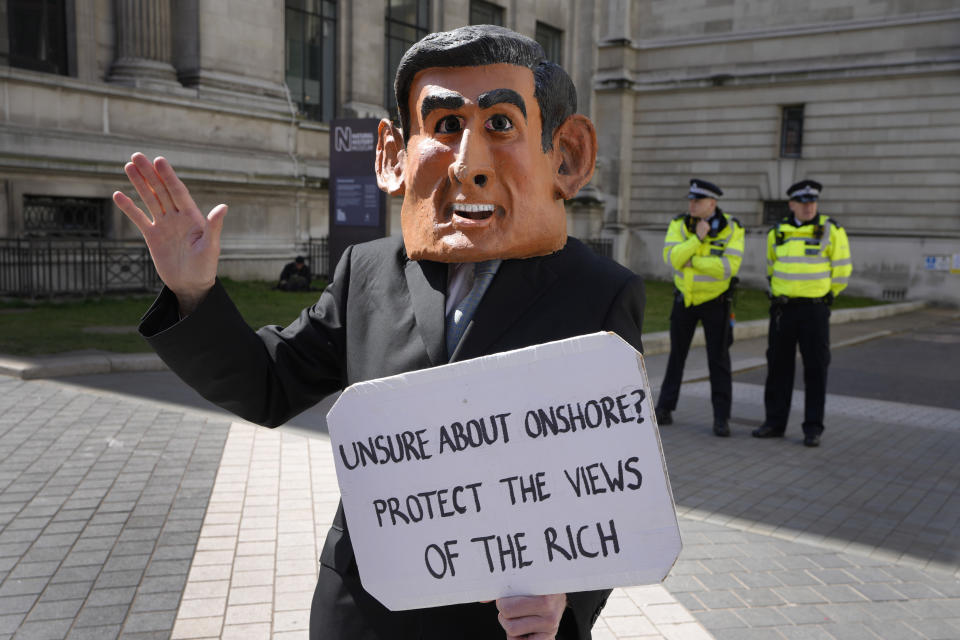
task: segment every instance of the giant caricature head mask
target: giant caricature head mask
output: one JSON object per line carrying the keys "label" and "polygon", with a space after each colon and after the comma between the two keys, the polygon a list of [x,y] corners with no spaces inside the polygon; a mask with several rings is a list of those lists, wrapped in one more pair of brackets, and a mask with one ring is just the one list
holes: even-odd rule
{"label": "giant caricature head mask", "polygon": [[576,94],[571,80],[560,67],[545,60],[543,50],[535,41],[500,27],[483,25],[428,35],[406,52],[397,71],[396,88],[402,132],[386,120],[380,122],[376,166],[379,187],[393,195],[402,195],[401,226],[408,257],[446,262],[473,262],[495,258],[525,258],[558,251],[566,243],[566,218],[562,200],[572,197],[591,178],[596,154],[596,134],[588,118],[576,114]]}

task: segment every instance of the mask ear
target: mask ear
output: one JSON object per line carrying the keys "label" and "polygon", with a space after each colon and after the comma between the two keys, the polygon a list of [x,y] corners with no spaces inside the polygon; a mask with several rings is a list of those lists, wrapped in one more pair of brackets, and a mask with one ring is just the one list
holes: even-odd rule
{"label": "mask ear", "polygon": [[378,187],[390,195],[395,196],[403,196],[405,191],[404,172],[405,151],[400,130],[387,119],[383,119],[379,122],[375,166]]}
{"label": "mask ear", "polygon": [[556,195],[564,200],[572,198],[580,189],[590,181],[594,170],[597,151],[597,141],[595,129],[590,119],[581,114],[575,114],[568,117],[556,130],[553,140],[554,152],[560,155],[561,160],[555,179]]}

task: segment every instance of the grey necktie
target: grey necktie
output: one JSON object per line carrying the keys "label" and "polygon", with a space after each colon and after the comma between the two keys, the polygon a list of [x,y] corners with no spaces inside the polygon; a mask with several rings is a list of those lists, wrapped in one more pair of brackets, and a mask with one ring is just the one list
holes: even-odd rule
{"label": "grey necktie", "polygon": [[502,260],[497,259],[476,263],[474,267],[474,281],[471,289],[466,295],[446,317],[446,344],[448,357],[453,354],[466,328],[470,322],[478,305],[494,276]]}

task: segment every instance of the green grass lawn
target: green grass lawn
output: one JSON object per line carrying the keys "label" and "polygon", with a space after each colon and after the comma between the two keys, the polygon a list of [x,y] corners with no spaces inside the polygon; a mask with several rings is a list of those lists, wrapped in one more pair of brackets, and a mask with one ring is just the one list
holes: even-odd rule
{"label": "green grass lawn", "polygon": [[[114,296],[92,299],[49,302],[35,302],[8,300],[0,303],[0,353],[27,356],[58,353],[77,350],[98,349],[116,352],[150,352],[150,348],[134,329],[154,299],[153,295],[124,296]],[[320,291],[286,292],[273,289],[274,282],[223,280],[223,284],[249,324],[254,327],[270,324],[287,324],[296,318],[302,308],[313,304],[320,295]],[[102,331],[129,331],[114,333],[98,333]],[[322,287],[325,283],[315,281],[315,286]]]}
{"label": "green grass lawn", "polygon": [[[647,280],[646,284],[646,305],[643,332],[648,333],[669,330],[669,317],[673,301],[673,283]],[[736,292],[734,311],[737,322],[767,318],[769,310],[769,301],[765,290],[740,288]],[[851,296],[842,293],[834,302],[832,309],[872,306],[885,303],[870,298]]]}
{"label": "green grass lawn", "polygon": [[[12,300],[0,301],[0,354],[29,356],[93,349],[121,352],[145,352],[151,350],[133,328],[151,304],[153,295],[48,302],[35,302]],[[242,282],[223,279],[224,285],[246,320],[253,327],[274,324],[286,325],[297,317],[301,309],[313,304],[319,296],[319,291],[299,292],[284,292],[273,289],[273,282],[247,281]],[[643,332],[647,333],[668,330],[673,294],[673,284],[659,281],[646,281],[647,300]],[[739,289],[735,310],[737,321],[767,318],[768,304],[765,292],[759,290]],[[880,304],[876,300],[840,295],[833,308],[859,307]]]}

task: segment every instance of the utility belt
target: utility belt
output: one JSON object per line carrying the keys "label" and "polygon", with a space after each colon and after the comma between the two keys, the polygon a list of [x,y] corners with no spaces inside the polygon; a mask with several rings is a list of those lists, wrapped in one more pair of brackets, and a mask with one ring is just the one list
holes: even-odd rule
{"label": "utility belt", "polygon": [[[734,301],[735,285],[731,284],[730,288],[729,288],[717,297],[708,300],[693,306],[697,306],[716,303],[731,303]],[[674,297],[676,302],[683,304],[684,300],[683,294],[680,290],[675,288],[674,291]]]}
{"label": "utility belt", "polygon": [[833,293],[829,293],[822,297],[815,298],[803,297],[771,296],[771,304],[775,306],[782,305],[822,304],[831,305],[834,299]]}

